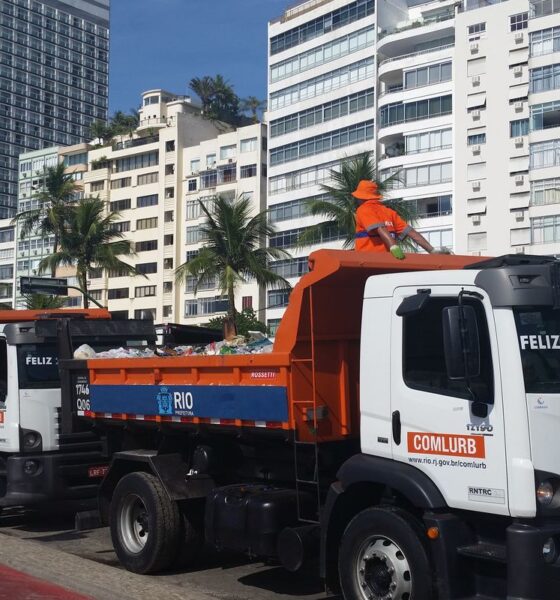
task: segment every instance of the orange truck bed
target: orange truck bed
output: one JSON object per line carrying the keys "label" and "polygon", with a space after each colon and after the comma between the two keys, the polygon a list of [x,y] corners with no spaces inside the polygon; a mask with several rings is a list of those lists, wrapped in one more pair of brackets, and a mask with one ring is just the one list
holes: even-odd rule
{"label": "orange truck bed", "polygon": [[76,391],[77,415],[90,418],[270,428],[296,432],[299,440],[335,441],[359,434],[359,358],[362,300],[366,279],[372,275],[421,270],[458,269],[482,259],[478,257],[409,254],[404,261],[398,261],[389,254],[320,250],[310,256],[311,271],[301,279],[292,292],[288,306],[277,333],[272,353],[264,354],[110,359],[92,359],[87,361],[88,381],[75,381],[75,390],[82,390],[87,398]]}

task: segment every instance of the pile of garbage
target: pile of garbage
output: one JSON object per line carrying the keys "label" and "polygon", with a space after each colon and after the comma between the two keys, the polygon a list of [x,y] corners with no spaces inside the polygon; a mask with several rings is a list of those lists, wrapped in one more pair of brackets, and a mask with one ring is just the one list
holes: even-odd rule
{"label": "pile of garbage", "polygon": [[272,353],[273,343],[263,333],[256,331],[250,331],[248,337],[237,335],[229,339],[210,343],[206,345],[168,345],[161,347],[121,347],[97,352],[87,344],[83,344],[74,351],[74,359],[128,358],[141,358],[164,357],[231,355]]}

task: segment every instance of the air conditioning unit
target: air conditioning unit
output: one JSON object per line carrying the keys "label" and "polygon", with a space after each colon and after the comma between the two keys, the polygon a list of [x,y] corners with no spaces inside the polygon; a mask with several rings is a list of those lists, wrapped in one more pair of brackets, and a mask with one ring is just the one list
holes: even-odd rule
{"label": "air conditioning unit", "polygon": [[514,108],[516,112],[519,112],[523,110],[523,103],[522,101],[518,101],[514,103]]}
{"label": "air conditioning unit", "polygon": [[231,159],[228,159],[228,163],[233,163],[233,159],[229,158]]}
{"label": "air conditioning unit", "polygon": [[471,220],[473,225],[480,225],[481,221],[481,216],[477,214],[473,215],[472,214]]}
{"label": "air conditioning unit", "polygon": [[470,45],[470,50],[473,54],[478,52],[479,50],[479,46],[478,42],[471,42]]}
{"label": "air conditioning unit", "polygon": [[514,76],[521,76],[523,72],[523,67],[520,65],[518,65],[513,67],[513,72]]}
{"label": "air conditioning unit", "polygon": [[516,43],[520,43],[523,42],[524,37],[523,32],[516,32],[514,38],[514,39]]}
{"label": "air conditioning unit", "polygon": [[520,221],[524,220],[524,211],[520,210],[521,211],[514,211],[513,214],[514,218],[518,221]]}
{"label": "air conditioning unit", "polygon": [[478,75],[474,75],[473,77],[472,75],[471,81],[473,86],[477,86],[480,85],[480,76]]}
{"label": "air conditioning unit", "polygon": [[516,185],[520,185],[523,184],[524,180],[524,175],[516,175],[515,178],[515,183]]}
{"label": "air conditioning unit", "polygon": [[476,191],[476,190],[480,190],[481,186],[481,182],[479,181],[473,181],[472,184],[472,189]]}
{"label": "air conditioning unit", "polygon": [[525,254],[525,246],[519,246],[515,248],[515,253],[518,254]]}
{"label": "air conditioning unit", "polygon": [[476,120],[480,119],[480,110],[478,109],[474,109],[476,110],[472,110],[471,113],[473,120]]}
{"label": "air conditioning unit", "polygon": [[481,149],[480,145],[472,145],[471,147],[473,155],[474,154],[480,154],[481,150]]}
{"label": "air conditioning unit", "polygon": [[524,141],[523,137],[517,137],[514,139],[514,143],[516,147],[520,147],[523,146],[524,142]]}

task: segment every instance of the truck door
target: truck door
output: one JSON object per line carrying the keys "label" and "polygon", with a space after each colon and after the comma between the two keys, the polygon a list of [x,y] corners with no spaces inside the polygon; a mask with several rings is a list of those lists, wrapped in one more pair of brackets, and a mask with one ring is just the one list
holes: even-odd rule
{"label": "truck door", "polygon": [[19,407],[18,396],[17,365],[16,361],[15,348],[8,346],[5,338],[0,336],[0,452],[15,452],[19,451]]}
{"label": "truck door", "polygon": [[[495,327],[491,305],[487,297],[463,296],[463,302],[475,308],[481,355],[481,374],[470,382],[470,390],[464,381],[450,380],[447,376],[443,340],[442,311],[444,307],[457,305],[459,292],[468,287],[438,286],[429,290],[429,299],[420,311],[399,318],[396,312],[404,298],[418,293],[417,288],[405,287],[396,289],[393,298],[391,348],[391,407],[393,423],[393,458],[413,466],[426,474],[438,487],[449,506],[498,514],[508,514],[508,503],[502,396]],[[487,410],[487,417],[473,415],[473,393],[478,401],[475,412]]]}

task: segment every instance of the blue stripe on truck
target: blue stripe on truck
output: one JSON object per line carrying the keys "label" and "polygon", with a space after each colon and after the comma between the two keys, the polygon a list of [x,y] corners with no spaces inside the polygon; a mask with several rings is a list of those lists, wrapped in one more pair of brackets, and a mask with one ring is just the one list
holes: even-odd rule
{"label": "blue stripe on truck", "polygon": [[149,385],[90,385],[90,410],[94,412],[135,414],[142,415],[170,415],[192,417],[288,422],[288,412],[287,389],[281,386],[230,386],[226,385],[206,386],[199,385],[183,386]]}

